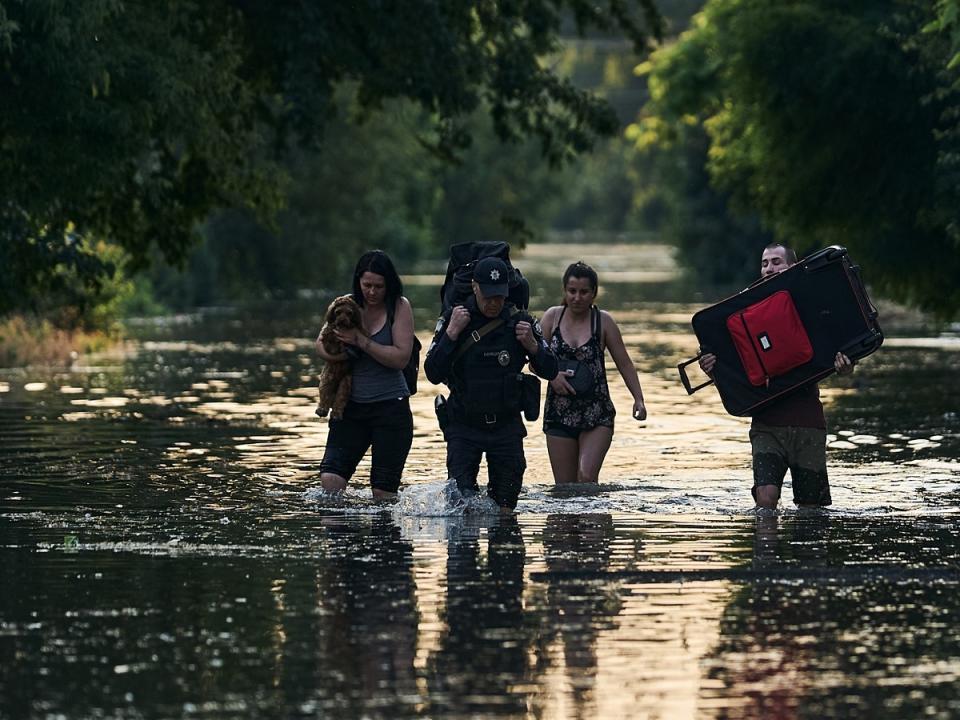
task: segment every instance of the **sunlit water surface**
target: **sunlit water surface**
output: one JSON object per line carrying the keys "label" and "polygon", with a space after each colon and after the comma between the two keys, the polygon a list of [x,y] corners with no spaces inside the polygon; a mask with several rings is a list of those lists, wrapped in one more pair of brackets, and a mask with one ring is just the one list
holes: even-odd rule
{"label": "sunlit water surface", "polygon": [[[313,416],[317,364],[311,351],[323,301],[242,311],[228,309],[140,323],[125,351],[62,371],[0,370],[0,717],[639,717],[960,717],[960,533],[956,371],[960,342],[954,333],[897,332],[851,376],[822,385],[829,425],[832,509],[755,515],[750,500],[748,421],[727,416],[711,388],[688,398],[674,367],[697,349],[688,318],[714,297],[689,301],[662,247],[533,247],[521,265],[533,279],[536,310],[555,302],[560,271],[569,258],[593,262],[641,377],[651,417],[639,425],[630,419],[630,395],[607,362],[619,420],[599,488],[554,488],[540,426],[529,425],[527,476],[516,517],[497,517],[484,502],[451,506],[444,468],[444,446],[431,411],[435,389],[424,381],[412,402],[416,435],[399,503],[379,506],[368,497],[366,462],[343,498],[326,497],[317,484],[327,425]],[[436,274],[407,277],[422,340],[428,340],[436,296]]]}

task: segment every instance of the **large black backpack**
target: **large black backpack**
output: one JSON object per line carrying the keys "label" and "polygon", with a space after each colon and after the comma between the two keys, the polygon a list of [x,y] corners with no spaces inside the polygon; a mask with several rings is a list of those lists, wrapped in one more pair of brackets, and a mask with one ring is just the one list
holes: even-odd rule
{"label": "large black backpack", "polygon": [[449,259],[445,279],[440,291],[441,315],[453,307],[464,302],[472,293],[473,270],[477,262],[484,258],[494,256],[504,261],[509,269],[508,283],[509,287],[508,301],[519,309],[526,310],[529,304],[529,285],[527,280],[518,269],[512,265],[509,255],[510,247],[508,243],[500,241],[482,242],[478,241],[462,243],[451,246]]}

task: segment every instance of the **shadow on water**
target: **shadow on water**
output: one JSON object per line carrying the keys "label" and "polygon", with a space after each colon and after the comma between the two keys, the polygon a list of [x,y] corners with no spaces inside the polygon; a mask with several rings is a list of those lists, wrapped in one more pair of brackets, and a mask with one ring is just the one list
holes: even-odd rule
{"label": "shadow on water", "polygon": [[[688,398],[680,389],[674,365],[696,351],[688,319],[701,303],[671,280],[669,259],[654,246],[577,249],[600,270],[603,306],[613,311],[640,372],[651,417],[640,425],[629,419],[629,396],[608,362],[614,401],[621,413],[599,486],[554,486],[540,427],[528,425],[528,473],[516,516],[502,517],[481,497],[464,506],[451,502],[444,470],[445,450],[431,410],[435,389],[426,384],[412,402],[416,436],[399,503],[386,507],[369,499],[367,460],[343,497],[324,496],[316,483],[327,427],[313,415],[317,366],[311,350],[321,308],[318,303],[211,312],[139,324],[128,354],[57,372],[37,368],[0,372],[0,717],[478,717],[741,717],[774,716],[950,717],[959,715],[960,635],[956,628],[960,547],[956,522],[959,492],[955,337],[896,334],[850,378],[823,383],[834,508],[813,513],[783,506],[777,514],[756,516],[750,507],[748,421],[727,416],[711,389]],[[553,302],[562,262],[540,247],[527,257],[537,310]],[[428,276],[408,282],[422,340],[428,340],[437,289]]]}
{"label": "shadow on water", "polygon": [[960,679],[960,634],[954,621],[960,607],[957,528],[941,521],[851,521],[826,514],[816,517],[798,517],[784,523],[774,515],[757,519],[753,568],[757,573],[733,593],[720,618],[721,639],[704,660],[705,685],[700,699],[727,706],[724,717],[954,717],[960,708],[956,690]]}

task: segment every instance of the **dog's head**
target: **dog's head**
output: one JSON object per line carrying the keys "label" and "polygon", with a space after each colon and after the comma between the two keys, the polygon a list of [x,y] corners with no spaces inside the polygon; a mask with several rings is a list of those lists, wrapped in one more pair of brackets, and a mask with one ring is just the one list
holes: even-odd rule
{"label": "dog's head", "polygon": [[326,316],[326,322],[333,327],[337,329],[343,329],[358,328],[362,326],[362,320],[360,308],[354,300],[351,295],[344,295],[334,299],[328,308]]}

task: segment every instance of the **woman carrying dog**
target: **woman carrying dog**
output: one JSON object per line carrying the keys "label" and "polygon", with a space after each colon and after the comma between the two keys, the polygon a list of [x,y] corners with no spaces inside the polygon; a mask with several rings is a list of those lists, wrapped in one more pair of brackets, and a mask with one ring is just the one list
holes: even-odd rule
{"label": "woman carrying dog", "polygon": [[321,486],[328,492],[343,491],[361,459],[372,445],[370,481],[374,499],[388,499],[396,496],[413,435],[413,422],[409,404],[410,393],[402,372],[410,358],[414,340],[414,324],[411,304],[403,295],[402,283],[389,257],[379,249],[361,255],[353,274],[352,297],[361,308],[362,328],[335,331],[337,336],[347,349],[344,355],[331,355],[323,347],[319,337],[316,345],[319,356],[327,362],[343,360],[345,355],[353,356],[351,393],[341,419],[331,419],[325,452],[321,465]]}
{"label": "woman carrying dog", "polygon": [[611,443],[616,412],[607,385],[604,357],[608,349],[634,401],[633,417],[639,421],[646,419],[647,413],[636,369],[625,348],[620,329],[611,316],[594,305],[598,290],[598,277],[594,269],[581,261],[567,267],[562,279],[564,294],[563,305],[548,308],[541,321],[544,338],[549,338],[550,347],[560,362],[560,373],[549,383],[544,411],[544,430],[555,483],[597,483],[601,466]]}

